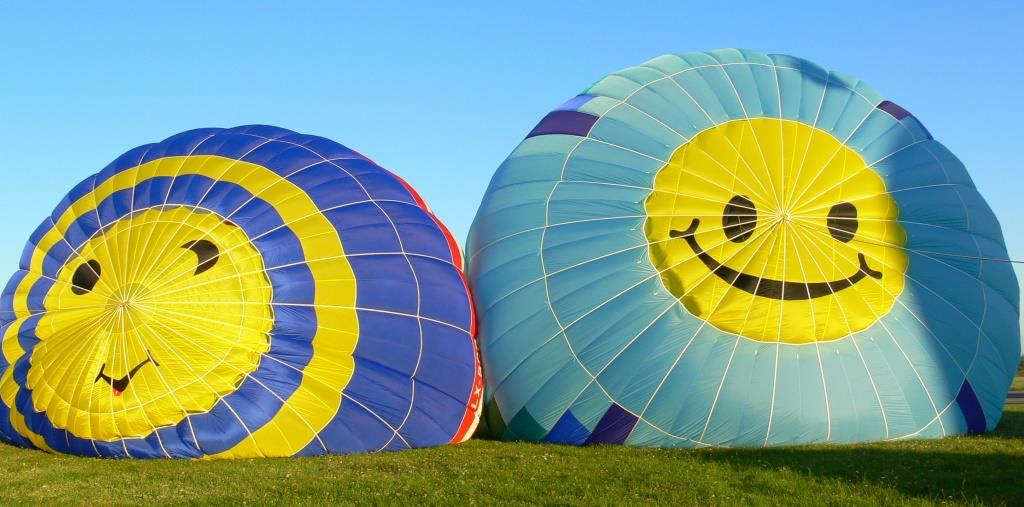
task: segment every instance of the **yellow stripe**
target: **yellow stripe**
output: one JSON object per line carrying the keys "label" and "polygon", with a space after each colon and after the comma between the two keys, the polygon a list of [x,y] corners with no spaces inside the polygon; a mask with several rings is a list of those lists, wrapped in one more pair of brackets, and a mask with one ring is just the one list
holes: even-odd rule
{"label": "yellow stripe", "polygon": [[[8,369],[13,369],[13,364],[24,352],[18,340],[18,336],[23,319],[19,319],[12,322],[5,330],[2,340],[2,350],[6,360],[11,365]],[[16,301],[20,298],[26,297],[16,292],[14,299]]]}
{"label": "yellow stripe", "polygon": [[[186,157],[166,157],[119,173],[99,184],[94,191],[76,200],[58,219],[55,226],[38,241],[30,262],[30,271],[21,282],[16,293],[14,308],[18,318],[27,318],[27,290],[40,278],[45,253],[60,241],[72,223],[84,214],[93,212],[95,205],[115,192],[129,188],[151,178],[198,175],[238,185],[270,204],[298,237],[306,259],[318,261],[308,264],[315,283],[315,305],[319,327],[312,341],[313,356],[303,372],[301,384],[272,419],[235,447],[211,457],[276,456],[291,455],[304,448],[335,415],[340,404],[341,394],[351,377],[354,366],[352,355],[358,336],[358,320],[355,312],[356,282],[335,228],[300,187],[259,165],[222,157],[205,155]],[[5,336],[4,351],[10,361],[24,353],[15,337],[11,346]],[[2,381],[0,392],[5,392],[14,381],[7,375]],[[12,423],[23,418],[13,406],[11,412]],[[27,438],[38,439],[25,428]]]}

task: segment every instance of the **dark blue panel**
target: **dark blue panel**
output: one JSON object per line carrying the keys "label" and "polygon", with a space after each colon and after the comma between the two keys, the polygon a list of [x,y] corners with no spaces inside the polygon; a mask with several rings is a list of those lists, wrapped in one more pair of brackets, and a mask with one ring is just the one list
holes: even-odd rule
{"label": "dark blue panel", "polygon": [[[197,147],[191,154],[195,156],[213,155],[237,160],[258,146],[269,142],[269,140],[261,137],[246,135],[229,135],[224,131],[220,131]],[[168,150],[166,156],[190,154],[188,151],[178,150]]]}
{"label": "dark blue panel", "polygon": [[296,264],[272,270],[267,272],[274,292],[274,302],[278,305],[311,305],[315,303],[315,293],[316,289],[312,274],[307,264]]}
{"label": "dark blue panel", "polygon": [[29,353],[39,341],[36,334],[36,327],[43,314],[38,313],[29,316],[22,321],[18,333],[18,338],[19,344],[26,353],[21,357],[27,357]]}
{"label": "dark blue panel", "polygon": [[161,447],[161,443],[156,437],[155,431],[149,438],[130,438],[122,440],[124,448],[126,449],[128,455],[133,457],[156,458],[167,457]]}
{"label": "dark blue panel", "polygon": [[334,141],[322,137],[291,132],[281,138],[284,141],[295,143],[315,152],[327,160],[366,160],[363,156],[357,152]]}
{"label": "dark blue panel", "polygon": [[22,251],[19,261],[19,268],[26,270],[30,269],[32,257],[36,246],[41,239],[52,227],[52,223],[50,218],[46,218],[34,231]]}
{"label": "dark blue panel", "polygon": [[343,243],[346,254],[401,252],[401,247],[393,224],[379,207],[374,202],[364,202],[327,211],[323,213],[337,229]]}
{"label": "dark blue panel", "polygon": [[463,405],[468,403],[475,377],[476,361],[472,342],[469,333],[429,321],[422,321],[424,335],[422,356],[416,377],[418,382],[432,386]]}
{"label": "dark blue panel", "polygon": [[69,438],[67,441],[66,450],[60,450],[53,448],[59,452],[65,452],[77,455],[86,456],[101,456],[93,445],[93,441],[91,440],[73,438]]}
{"label": "dark blue panel", "polygon": [[358,314],[360,335],[354,354],[356,359],[379,368],[386,368],[408,376],[414,371],[420,352],[420,330],[417,318],[397,316],[390,314],[359,310]]}
{"label": "dark blue panel", "polygon": [[380,206],[399,230],[402,243],[405,252],[431,256],[443,259],[451,259],[452,255],[450,245],[433,218],[417,205],[391,202],[381,202]]}
{"label": "dark blue panel", "polygon": [[589,444],[596,444],[600,443],[615,444],[620,444],[624,443],[636,424],[638,418],[618,405],[613,403],[601,418],[594,430],[584,443]]}
{"label": "dark blue panel", "polygon": [[125,189],[113,193],[108,197],[99,203],[95,210],[97,215],[96,219],[104,229],[118,220],[128,213],[128,204],[131,198],[131,189]]}
{"label": "dark blue panel", "polygon": [[[191,130],[174,135],[155,145],[146,154],[143,159],[143,163],[149,162],[164,157],[189,155],[198,150],[208,142],[215,135],[221,131],[221,129],[213,128],[201,128]],[[127,169],[132,167],[132,165],[124,164],[121,169]]]}
{"label": "dark blue panel", "polygon": [[[250,434],[228,407],[222,399],[209,412],[192,417],[193,425],[195,432],[195,437],[198,442],[193,444],[202,450],[205,455],[226,450],[247,437]],[[275,411],[280,407],[274,407]]]}
{"label": "dark blue panel", "polygon": [[311,307],[285,306],[274,306],[275,324],[271,332],[274,338],[271,343],[270,354],[297,366],[304,366],[311,356],[312,340],[317,331],[318,320],[315,309]]}
{"label": "dark blue panel", "polygon": [[[253,199],[253,195],[241,186],[232,184],[218,183],[209,189],[202,203],[203,207],[217,210],[222,216],[237,215],[239,210],[249,201]],[[168,178],[155,178],[146,182],[163,182],[164,184],[153,185],[153,191],[158,192],[160,197],[167,193],[166,185]],[[166,200],[162,197],[156,201],[150,196],[147,202],[157,202]],[[251,232],[246,233],[255,233],[257,228],[253,227]],[[255,208],[250,208],[246,211],[253,212]]]}
{"label": "dark blue panel", "polygon": [[419,447],[432,446],[448,443],[458,430],[466,410],[466,400],[461,401],[425,383],[417,382],[415,391],[414,404],[406,422],[399,432],[412,447]]}
{"label": "dark blue panel", "polygon": [[410,256],[409,260],[412,264],[420,281],[421,299],[421,315],[450,324],[468,331],[471,325],[471,315],[469,295],[460,272],[456,270],[452,264],[429,258]]}
{"label": "dark blue panel", "polygon": [[162,149],[162,153],[155,153],[151,152],[152,156],[147,156],[147,161],[153,159],[173,155],[182,155],[190,153],[198,146],[210,137],[224,131],[220,128],[212,128],[208,127],[189,130],[170,136],[158,144]]}
{"label": "dark blue panel", "polygon": [[81,216],[75,221],[70,224],[64,236],[64,242],[65,242],[78,248],[82,245],[100,229],[99,217],[96,213],[90,212]]}
{"label": "dark blue panel", "polygon": [[[243,206],[226,211],[223,216],[236,223],[246,223],[245,231],[254,244],[262,240],[265,235],[274,233],[276,229],[280,228],[284,223],[280,216],[271,206],[261,199],[247,199]],[[267,263],[267,265],[276,265],[276,263]],[[263,213],[269,210],[268,214]]]}
{"label": "dark blue panel", "polygon": [[[181,203],[195,205],[204,206],[207,200],[204,199],[211,188],[216,182],[209,177],[201,175],[191,174],[175,175],[172,180],[171,188],[167,194],[165,201],[171,203]],[[143,207],[153,205],[158,203],[149,202],[148,197],[144,204],[140,203]]]}
{"label": "dark blue panel", "polygon": [[44,303],[46,295],[55,284],[54,280],[50,278],[40,278],[38,282],[32,285],[27,298],[27,305],[30,312],[44,312],[46,309]]}
{"label": "dark blue panel", "polygon": [[0,400],[0,441],[9,444],[16,445],[28,448],[36,447],[27,439],[21,436],[14,428],[10,419],[10,408]]}
{"label": "dark blue panel", "polygon": [[401,255],[369,255],[350,257],[349,262],[358,281],[357,307],[392,311],[415,315],[417,311],[417,284],[406,257]]}
{"label": "dark blue panel", "polygon": [[297,133],[290,130],[274,126],[259,124],[254,124],[224,129],[220,132],[224,135],[243,133],[268,139],[284,139]]}
{"label": "dark blue panel", "polygon": [[[347,398],[343,398],[340,408],[335,416],[319,434],[320,438],[327,446],[327,450],[332,453],[348,453],[375,450],[384,446],[392,437],[394,433],[382,420],[376,417],[360,405]],[[302,454],[308,455],[319,447],[319,443],[313,442],[303,450]]]}
{"label": "dark blue panel", "polygon": [[398,427],[406,416],[412,395],[412,381],[410,377],[411,371],[394,370],[392,361],[382,363],[366,359],[359,355],[357,346],[357,354],[355,358],[355,372],[344,391],[345,395],[362,404],[393,427]]}
{"label": "dark blue panel", "polygon": [[567,410],[555,425],[545,439],[546,442],[576,445],[581,445],[585,443],[590,435],[590,431],[575,418],[571,411]]}
{"label": "dark blue panel", "polygon": [[72,254],[73,252],[71,248],[66,242],[61,241],[54,244],[52,248],[46,252],[43,258],[42,271],[46,276],[52,277],[56,277],[58,271]]}
{"label": "dark blue panel", "polygon": [[388,200],[394,200],[411,203],[415,202],[404,185],[399,182],[394,175],[367,160],[351,160],[337,163],[344,171],[352,175],[366,190],[370,198],[383,201]]}
{"label": "dark blue panel", "polygon": [[[291,456],[296,457],[312,457],[325,455],[328,451],[324,446],[320,438],[314,438],[303,448]],[[318,437],[323,435],[323,431],[317,435]]]}
{"label": "dark blue panel", "polygon": [[160,440],[164,448],[172,458],[197,458],[202,456],[202,452],[192,444],[187,420],[184,424],[159,428],[154,435],[147,437],[147,440],[154,439],[158,433]]}
{"label": "dark blue panel", "polygon": [[352,178],[328,162],[322,162],[290,177],[289,180],[304,189],[309,196],[322,211],[353,203],[368,200],[368,196]]}
{"label": "dark blue panel", "polygon": [[540,123],[525,137],[529,138],[541,135],[556,134],[574,135],[583,137],[587,135],[599,118],[596,116],[576,111],[569,111],[559,110],[550,113],[542,119]]}
{"label": "dark blue panel", "polygon": [[964,417],[967,424],[968,433],[974,434],[984,432],[986,428],[986,420],[980,403],[972,387],[967,379],[965,379],[956,398],[957,403]]}
{"label": "dark blue panel", "polygon": [[[125,447],[121,441],[110,442],[100,441],[93,441],[91,442],[96,452],[96,456],[107,458],[125,458],[130,456],[125,451]],[[58,442],[67,433],[58,431],[51,434],[44,435],[47,439],[48,443],[52,441]]]}
{"label": "dark blue panel", "polygon": [[[409,449],[415,446],[434,445],[439,445],[448,442],[443,442],[428,444],[414,443],[410,438],[401,439],[396,437],[382,450],[387,451],[396,451]],[[408,440],[409,444],[406,443]]]}
{"label": "dark blue panel", "polygon": [[875,107],[878,109],[884,111],[895,118],[897,120],[901,120],[906,117],[911,115],[908,111],[893,102],[886,100],[884,100]]}
{"label": "dark blue panel", "polygon": [[298,171],[322,161],[323,158],[303,147],[278,141],[272,141],[256,148],[244,156],[243,161],[269,168],[283,177],[286,177]]}

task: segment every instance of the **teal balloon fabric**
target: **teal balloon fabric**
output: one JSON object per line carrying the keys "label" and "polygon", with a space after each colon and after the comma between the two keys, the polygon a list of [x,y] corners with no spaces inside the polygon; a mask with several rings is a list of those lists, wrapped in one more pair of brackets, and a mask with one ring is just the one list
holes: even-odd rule
{"label": "teal balloon fabric", "polygon": [[502,439],[581,444],[604,443],[662,447],[753,446],[930,438],[994,429],[1020,358],[1019,293],[999,224],[962,164],[915,116],[857,79],[792,56],[726,49],[664,56],[607,76],[545,116],[499,167],[489,185],[469,235],[467,270],[476,303],[485,386],[485,430]]}

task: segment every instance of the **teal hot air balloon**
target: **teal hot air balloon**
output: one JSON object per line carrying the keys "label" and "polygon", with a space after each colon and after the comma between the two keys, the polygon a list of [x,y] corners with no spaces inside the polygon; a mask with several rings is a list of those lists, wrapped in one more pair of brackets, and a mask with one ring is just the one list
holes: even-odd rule
{"label": "teal hot air balloon", "polygon": [[607,443],[663,447],[744,446],[887,440],[981,432],[995,427],[1020,356],[1018,291],[998,222],[959,161],[915,117],[862,82],[795,57],[732,49],[664,56],[608,76],[543,118],[495,173],[473,225],[468,244],[469,274],[480,316],[487,428],[500,438],[580,444]]}

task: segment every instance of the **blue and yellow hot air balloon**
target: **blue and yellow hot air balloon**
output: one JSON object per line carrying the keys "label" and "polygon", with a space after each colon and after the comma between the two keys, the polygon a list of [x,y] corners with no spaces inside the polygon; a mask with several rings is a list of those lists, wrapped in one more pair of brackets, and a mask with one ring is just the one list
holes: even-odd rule
{"label": "blue and yellow hot air balloon", "polygon": [[468,239],[469,273],[481,322],[480,341],[486,384],[487,429],[503,438],[578,444],[607,443],[662,447],[759,446],[815,442],[849,442],[931,437],[985,431],[996,426],[1020,356],[1018,289],[996,217],[976,190],[962,163],[930,134],[914,116],[858,80],[795,57],[732,49],[664,56],[606,77],[543,118],[496,172]]}
{"label": "blue and yellow hot air balloon", "polygon": [[192,130],[130,151],[75,187],[33,234],[0,303],[3,338],[0,369],[0,438],[15,444],[77,455],[136,458],[219,458],[310,455],[400,449],[464,441],[478,420],[481,381],[475,351],[473,312],[457,243],[408,184],[362,155],[330,140],[266,126]]}

